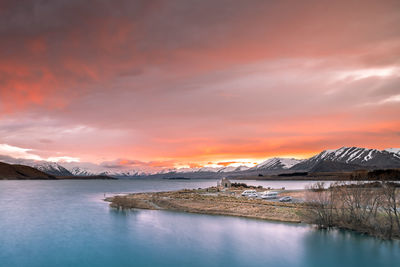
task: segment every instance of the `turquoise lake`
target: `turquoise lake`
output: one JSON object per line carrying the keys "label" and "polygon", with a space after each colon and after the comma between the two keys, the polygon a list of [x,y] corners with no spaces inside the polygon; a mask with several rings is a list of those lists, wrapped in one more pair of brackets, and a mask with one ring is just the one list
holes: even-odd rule
{"label": "turquoise lake", "polygon": [[[382,241],[378,239],[349,232],[336,230],[326,231],[318,230],[309,225],[280,223],[232,217],[201,215],[174,212],[141,210],[124,212],[111,209],[102,199],[106,195],[132,192],[155,191],[163,191],[176,189],[205,187],[216,184],[214,180],[100,180],[96,181],[0,181],[0,267],[37,267],[92,266],[246,266],[362,266],[366,267],[399,266],[400,260],[400,242]],[[307,182],[277,182],[261,182],[272,187],[303,188]],[[248,184],[262,184],[254,181]]]}

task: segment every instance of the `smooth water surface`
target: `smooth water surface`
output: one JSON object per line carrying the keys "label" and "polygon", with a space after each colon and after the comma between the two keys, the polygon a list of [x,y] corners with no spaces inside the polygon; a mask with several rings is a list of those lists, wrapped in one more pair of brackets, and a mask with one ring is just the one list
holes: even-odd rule
{"label": "smooth water surface", "polygon": [[[111,209],[101,200],[105,194],[110,195],[117,193],[173,190],[171,189],[205,187],[216,184],[214,180],[124,180],[110,181],[0,181],[0,267],[29,266],[77,266],[257,266],[396,266],[400,261],[400,244],[396,242],[389,242],[348,232],[338,231],[320,231],[306,225],[278,223],[232,217],[201,215],[162,211],[134,211],[124,212]],[[288,182],[278,182],[272,187],[301,188],[305,185]]]}

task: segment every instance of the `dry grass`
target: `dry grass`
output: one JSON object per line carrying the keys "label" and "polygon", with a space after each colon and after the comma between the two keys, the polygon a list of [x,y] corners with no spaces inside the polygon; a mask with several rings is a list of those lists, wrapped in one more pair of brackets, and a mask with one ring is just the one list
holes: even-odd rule
{"label": "dry grass", "polygon": [[207,214],[236,216],[290,222],[301,222],[300,211],[305,206],[301,204],[272,202],[258,199],[249,199],[245,197],[240,197],[226,193],[213,193],[216,195],[209,195],[214,191],[210,188],[208,191],[204,190],[184,190],[168,192],[152,193],[141,193],[115,197],[111,199],[111,206],[117,208],[123,208],[156,209],[171,210],[187,212]]}

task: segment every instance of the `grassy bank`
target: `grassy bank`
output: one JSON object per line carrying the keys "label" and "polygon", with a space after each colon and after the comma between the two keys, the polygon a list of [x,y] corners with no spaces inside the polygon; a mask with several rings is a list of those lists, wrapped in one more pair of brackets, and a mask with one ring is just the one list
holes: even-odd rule
{"label": "grassy bank", "polygon": [[[123,196],[117,196],[107,199],[111,202],[110,206],[115,208],[124,209],[138,208],[143,209],[170,210],[204,214],[236,216],[243,217],[297,223],[302,221],[300,210],[304,208],[304,204],[298,203],[284,203],[268,201],[260,199],[251,199],[240,196],[242,189],[232,190],[224,192],[218,192],[216,188],[209,188],[207,189],[183,190],[167,192],[149,193],[140,193]],[[260,188],[258,190],[266,190]]]}

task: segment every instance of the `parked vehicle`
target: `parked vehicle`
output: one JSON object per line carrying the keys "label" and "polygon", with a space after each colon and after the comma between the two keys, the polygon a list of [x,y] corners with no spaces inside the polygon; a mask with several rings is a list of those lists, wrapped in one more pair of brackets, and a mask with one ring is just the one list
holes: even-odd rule
{"label": "parked vehicle", "polygon": [[261,196],[262,199],[276,199],[278,195],[278,192],[270,191],[266,191],[262,193]]}
{"label": "parked vehicle", "polygon": [[279,201],[282,202],[288,202],[292,201],[292,197],[288,196],[287,196],[280,198]]}
{"label": "parked vehicle", "polygon": [[247,196],[247,197],[252,198],[257,198],[258,196],[258,194],[256,193],[252,193],[248,195]]}
{"label": "parked vehicle", "polygon": [[257,190],[246,190],[244,191],[243,191],[241,195],[243,196],[252,197],[257,197],[258,195],[256,191]]}

